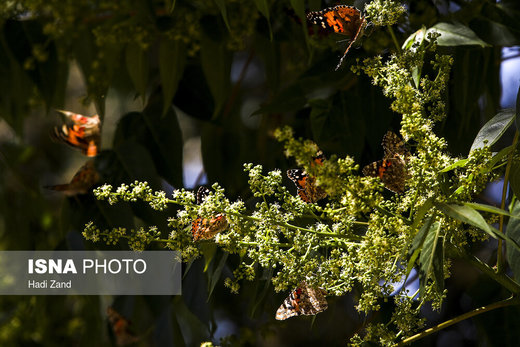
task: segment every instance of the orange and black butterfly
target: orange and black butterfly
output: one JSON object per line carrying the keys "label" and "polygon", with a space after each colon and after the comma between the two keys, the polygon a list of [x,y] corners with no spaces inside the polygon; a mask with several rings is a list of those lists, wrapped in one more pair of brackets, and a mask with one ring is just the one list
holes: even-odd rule
{"label": "orange and black butterfly", "polygon": [[[192,227],[191,231],[193,236],[193,241],[204,240],[208,240],[213,238],[217,234],[227,229],[229,224],[226,217],[222,214],[218,214],[218,215],[208,218],[197,217],[196,219],[192,221]],[[202,204],[210,192],[208,188],[202,186],[197,190],[196,201],[198,205]]]}
{"label": "orange and black butterfly", "polygon": [[294,316],[307,315],[315,315],[327,309],[329,307],[325,297],[326,293],[323,289],[308,286],[306,282],[302,281],[298,287],[293,291],[289,295],[278,309],[275,318],[278,320],[284,320]]}
{"label": "orange and black butterfly", "polygon": [[333,7],[327,8],[320,11],[308,12],[307,19],[314,24],[320,25],[324,29],[340,34],[348,36],[350,38],[350,42],[339,62],[336,67],[336,71],[340,67],[346,55],[352,46],[362,35],[367,24],[367,22],[361,11],[354,7],[346,5],[338,5]]}
{"label": "orange and black butterfly", "polygon": [[[323,188],[319,187],[316,183],[316,179],[301,169],[291,169],[287,171],[287,175],[295,184],[297,188],[297,192],[300,197],[304,202],[309,203],[314,203],[324,198],[328,195]],[[312,165],[322,165],[325,157],[321,149],[313,159]]]}
{"label": "orange and black butterfly", "polygon": [[96,115],[89,117],[67,111],[56,110],[65,117],[65,123],[60,127],[55,127],[53,135],[53,138],[70,146],[81,150],[86,156],[93,157],[97,155],[99,151],[101,136],[101,122],[99,116]]}
{"label": "orange and black butterfly", "polygon": [[129,329],[130,321],[126,319],[112,307],[107,307],[107,315],[114,334],[116,339],[117,346],[124,346],[129,344],[136,343],[139,339],[139,337],[134,335]]}
{"label": "orange and black butterfly", "polygon": [[364,167],[362,171],[365,176],[379,177],[384,184],[386,188],[396,193],[400,193],[404,192],[406,181],[408,177],[408,173],[406,167],[406,163],[410,154],[409,150],[406,147],[404,142],[399,136],[389,130],[383,138],[382,145],[384,149],[384,156],[383,160],[374,162]]}
{"label": "orange and black butterfly", "polygon": [[74,196],[80,194],[85,194],[100,180],[100,176],[95,167],[93,158],[91,159],[80,168],[75,174],[70,182],[71,183],[57,185],[47,186],[45,188],[57,191],[62,191],[68,196]]}

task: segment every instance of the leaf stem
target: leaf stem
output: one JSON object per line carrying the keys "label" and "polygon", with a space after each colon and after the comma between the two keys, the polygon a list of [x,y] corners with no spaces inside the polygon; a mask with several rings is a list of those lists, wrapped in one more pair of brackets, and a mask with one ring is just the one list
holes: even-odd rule
{"label": "leaf stem", "polygon": [[[508,189],[509,185],[509,179],[510,173],[513,157],[514,150],[509,153],[507,164],[505,171],[503,182],[503,187],[502,191],[501,204],[500,209],[504,210],[506,202]],[[497,258],[497,273],[504,273],[504,255],[503,251],[502,240],[498,239]],[[504,221],[504,216],[500,214],[499,219],[499,229],[500,233],[503,233]],[[514,136],[512,147],[515,148],[519,138],[519,131],[517,130]]]}
{"label": "leaf stem", "polygon": [[520,304],[520,298],[511,296],[510,298],[485,306],[478,308],[454,318],[427,329],[422,332],[410,337],[403,340],[395,346],[403,346],[409,344],[434,333],[466,319],[473,317],[480,314],[494,310],[500,308]]}
{"label": "leaf stem", "polygon": [[497,282],[512,293],[515,294],[520,294],[520,284],[519,284],[508,276],[502,273],[500,274],[498,273],[492,268],[487,264],[483,262],[478,258],[472,255],[466,254],[465,252],[454,246],[449,247],[450,251],[454,251],[459,257],[466,260],[481,271]]}
{"label": "leaf stem", "polygon": [[397,52],[400,54],[401,54],[401,47],[400,47],[394,32],[391,26],[389,24],[387,27],[389,32],[396,47]]}

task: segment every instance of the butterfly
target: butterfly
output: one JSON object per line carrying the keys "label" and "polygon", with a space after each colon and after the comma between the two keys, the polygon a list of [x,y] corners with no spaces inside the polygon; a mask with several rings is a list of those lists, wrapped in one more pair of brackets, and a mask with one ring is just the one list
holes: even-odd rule
{"label": "butterfly", "polygon": [[303,315],[314,315],[327,309],[329,307],[325,297],[326,293],[323,289],[308,286],[306,282],[302,281],[298,287],[293,291],[288,296],[277,310],[275,317],[278,320],[284,320],[291,317]]}
{"label": "butterfly", "polygon": [[91,159],[81,167],[75,174],[70,182],[71,183],[58,185],[46,186],[45,188],[57,191],[62,191],[68,196],[72,196],[80,194],[86,194],[90,189],[93,186],[100,180],[100,176],[96,169],[94,165],[94,160]]}
{"label": "butterfly", "polygon": [[[297,188],[297,192],[300,197],[304,202],[309,203],[313,203],[325,198],[327,194],[324,189],[316,185],[316,179],[301,169],[291,169],[287,171],[287,175],[295,184]],[[316,155],[313,159],[311,166],[316,165],[322,165],[325,157],[323,153],[320,149]]]}
{"label": "butterfly", "polygon": [[379,177],[384,184],[386,188],[396,193],[402,193],[405,188],[405,184],[408,174],[406,167],[406,162],[410,152],[406,147],[404,142],[399,136],[389,130],[383,138],[382,144],[384,151],[384,156],[383,160],[374,162],[364,167],[362,171],[365,176]]}
{"label": "butterfly", "polygon": [[320,25],[323,28],[336,33],[349,36],[350,42],[339,62],[335,70],[338,70],[347,54],[352,46],[362,34],[367,24],[367,22],[361,11],[354,7],[346,5],[338,5],[336,6],[327,8],[320,11],[315,11],[307,13],[307,19],[314,24]]}
{"label": "butterfly", "polygon": [[116,338],[116,342],[118,346],[123,346],[137,342],[140,338],[130,332],[129,328],[130,322],[126,319],[114,309],[112,307],[108,307],[107,310],[108,319],[112,328],[114,334]]}
{"label": "butterfly", "polygon": [[[195,242],[201,239],[206,240],[211,239],[217,234],[223,231],[228,228],[228,222],[226,217],[221,214],[216,215],[216,216],[208,218],[197,217],[192,223],[192,227],[191,231]],[[210,192],[208,188],[202,186],[197,190],[196,201],[198,205],[202,204]]]}
{"label": "butterfly", "polygon": [[66,143],[72,147],[80,149],[86,156],[91,157],[96,156],[99,150],[101,135],[100,136],[101,122],[99,116],[96,115],[89,117],[67,111],[56,110],[67,118],[65,122],[61,127],[55,127],[54,130],[53,138],[58,141]]}

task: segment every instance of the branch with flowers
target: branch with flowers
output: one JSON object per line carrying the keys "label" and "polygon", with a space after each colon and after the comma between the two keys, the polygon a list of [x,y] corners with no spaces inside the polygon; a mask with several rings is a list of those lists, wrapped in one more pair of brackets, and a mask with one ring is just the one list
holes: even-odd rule
{"label": "branch with flowers", "polygon": [[[386,345],[409,343],[466,318],[518,303],[516,297],[520,292],[518,260],[520,253],[520,205],[517,200],[519,191],[512,191],[512,198],[507,198],[508,183],[515,179],[512,175],[520,166],[518,155],[518,128],[511,145],[494,152],[490,148],[518,118],[513,110],[504,110],[482,127],[467,158],[452,157],[448,152],[446,141],[435,133],[434,126],[446,118],[445,96],[453,61],[450,56],[439,54],[438,46],[446,43],[441,30],[423,30],[414,34],[402,47],[396,46],[398,53],[385,60],[380,56],[366,59],[353,68],[353,72],[367,74],[392,102],[391,109],[402,117],[400,133],[411,155],[401,159],[406,171],[405,189],[402,194],[386,192],[384,182],[377,177],[363,176],[353,157],[339,158],[333,154],[316,166],[313,159],[319,149],[313,142],[295,138],[292,130],[286,127],[276,130],[275,137],[285,145],[286,156],[294,158],[308,178],[325,192],[327,197],[320,202],[306,202],[285,187],[280,169],[265,173],[260,165],[246,164],[245,169],[249,176],[249,187],[255,199],[254,209],[247,209],[243,201],[230,201],[219,184],[213,184],[211,193],[201,203],[197,203],[194,192],[182,189],[174,191],[171,199],[163,192],[155,192],[144,182],[136,182],[116,188],[106,185],[95,190],[96,197],[112,204],[122,201],[146,201],[153,209],[163,210],[170,204],[180,206],[176,216],[169,219],[170,234],[165,239],[154,226],[147,230],[100,230],[91,222],[85,227],[85,239],[113,243],[125,237],[132,249],[143,250],[153,241],[173,250],[180,250],[184,261],[190,261],[202,255],[202,243],[212,242],[229,254],[238,254],[242,262],[225,282],[232,292],[238,292],[241,281],[257,279],[257,268],[274,269],[275,273],[271,280],[276,291],[290,290],[304,281],[311,287],[323,289],[330,296],[341,296],[351,292],[355,285],[362,289],[355,308],[368,315],[381,309],[381,300],[393,299],[395,309],[389,323],[366,324],[364,336],[356,335],[350,340],[354,344],[371,341]],[[421,308],[428,303],[437,311],[448,294],[443,282],[450,277],[451,261],[456,258],[463,259],[497,282],[513,297],[475,310],[417,334],[427,323],[420,315]],[[375,25],[389,28],[391,37],[398,43],[390,26],[396,22],[403,8],[390,1],[396,7],[381,9],[381,1],[374,1],[366,7],[367,16]],[[491,238],[498,239],[496,270],[467,251],[469,245]],[[195,241],[192,233],[194,220],[201,219],[208,227],[215,216],[226,216],[227,228],[210,239]],[[489,183],[502,177],[505,183],[500,207],[476,203],[475,198]],[[413,268],[419,273],[420,288],[411,294],[405,284]],[[513,279],[504,270],[502,243],[506,243]],[[403,284],[396,292],[395,283]]]}

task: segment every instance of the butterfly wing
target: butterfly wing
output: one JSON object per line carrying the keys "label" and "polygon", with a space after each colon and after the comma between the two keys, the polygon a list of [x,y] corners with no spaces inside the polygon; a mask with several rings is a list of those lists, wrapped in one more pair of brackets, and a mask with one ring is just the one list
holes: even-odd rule
{"label": "butterfly wing", "polygon": [[101,137],[100,132],[101,124],[99,116],[96,115],[89,117],[67,111],[57,110],[65,116],[66,122],[60,127],[55,127],[53,135],[53,138],[74,148],[80,149],[83,153],[89,157],[96,156],[99,150]]}
{"label": "butterfly wing", "polygon": [[379,177],[384,184],[386,188],[396,193],[400,193],[404,192],[406,179],[407,179],[407,172],[404,160],[399,157],[395,157],[393,158],[389,158],[374,162],[364,167],[362,171],[365,176]]}
{"label": "butterfly wing", "polygon": [[391,158],[396,156],[396,155],[400,157],[405,160],[410,154],[410,153],[406,146],[404,141],[395,133],[389,130],[384,136],[382,141],[382,145],[384,150],[384,158]]}
{"label": "butterfly wing", "polygon": [[[227,229],[229,225],[226,216],[219,214],[210,218],[206,218],[198,217],[192,221],[192,226],[191,230],[194,241],[203,240],[208,240],[213,238],[217,234]],[[196,198],[196,203],[200,205],[204,202],[210,191],[209,189],[201,185],[197,191]]]}
{"label": "butterfly wing", "polygon": [[76,172],[72,179],[70,183],[50,186],[46,186],[45,188],[57,191],[62,191],[68,196],[72,196],[80,194],[85,194],[100,180],[100,176],[95,167],[93,160],[89,160]]}
{"label": "butterfly wing", "polygon": [[116,342],[118,346],[123,346],[137,342],[139,338],[130,332],[129,329],[130,322],[126,319],[114,309],[111,307],[107,307],[107,315],[114,334],[116,338]]}
{"label": "butterfly wing", "polygon": [[350,42],[340,60],[335,70],[338,70],[347,54],[352,46],[362,34],[367,24],[367,22],[361,11],[354,7],[346,5],[337,5],[337,6],[314,12],[309,12],[307,16],[308,20],[313,23],[319,25],[324,29],[348,36],[350,38]]}
{"label": "butterfly wing", "polygon": [[348,36],[352,39],[356,34],[362,18],[360,11],[354,7],[346,5],[339,5],[318,11],[308,12],[307,19],[314,24],[320,25],[324,29]]}
{"label": "butterfly wing", "polygon": [[324,198],[328,195],[321,187],[317,186],[315,178],[310,176],[304,171],[300,169],[292,169],[287,171],[287,175],[295,184],[297,188],[297,193],[304,202],[309,203],[314,203]]}
{"label": "butterfly wing", "polygon": [[329,307],[325,297],[325,292],[321,289],[308,286],[305,281],[302,281],[298,287],[293,291],[289,295],[284,301],[278,309],[275,316],[276,320],[284,320],[294,316],[307,315],[314,315],[327,309]]}

